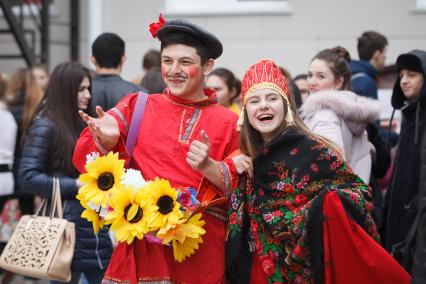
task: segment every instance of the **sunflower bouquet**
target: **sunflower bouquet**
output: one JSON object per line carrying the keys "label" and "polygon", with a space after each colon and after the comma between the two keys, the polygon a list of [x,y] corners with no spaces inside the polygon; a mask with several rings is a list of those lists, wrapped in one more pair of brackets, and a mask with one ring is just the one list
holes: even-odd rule
{"label": "sunflower bouquet", "polygon": [[96,233],[107,224],[119,242],[126,242],[131,245],[135,238],[140,239],[145,238],[149,242],[159,243],[172,246],[175,260],[181,262],[187,257],[194,254],[199,244],[203,242],[202,237],[206,232],[203,228],[205,222],[201,219],[202,214],[197,212],[200,204],[196,198],[196,190],[192,188],[185,188],[177,189],[171,186],[168,180],[157,178],[152,181],[145,181],[140,171],[132,169],[125,169],[124,160],[120,160],[117,153],[110,152],[105,156],[101,156],[97,153],[87,154],[86,173],[80,175],[80,180],[86,184],[80,188],[77,198],[85,209],[81,216],[91,222]]}

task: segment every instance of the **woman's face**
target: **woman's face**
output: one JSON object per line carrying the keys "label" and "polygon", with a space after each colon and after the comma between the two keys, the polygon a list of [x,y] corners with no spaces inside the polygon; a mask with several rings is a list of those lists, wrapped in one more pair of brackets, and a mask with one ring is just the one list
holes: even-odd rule
{"label": "woman's face", "polygon": [[44,91],[46,90],[48,82],[49,77],[45,70],[41,68],[36,67],[32,69],[32,75],[37,85]]}
{"label": "woman's face", "polygon": [[283,100],[280,94],[271,89],[259,89],[249,97],[246,103],[245,107],[250,125],[261,134],[265,142],[269,141],[279,134],[284,117],[285,117]]}
{"label": "woman's face", "polygon": [[226,106],[226,107],[230,105],[230,91],[225,82],[222,78],[216,75],[209,75],[206,81],[206,87],[209,88],[214,89],[216,92],[217,98],[220,105]]}
{"label": "woman's face", "polygon": [[399,74],[400,78],[400,86],[403,92],[405,97],[411,102],[412,102],[416,101],[421,91],[424,82],[424,78],[422,73],[413,71],[406,69],[402,69]]}
{"label": "woman's face", "polygon": [[91,97],[89,89],[90,87],[90,81],[88,77],[84,77],[84,78],[81,83],[78,90],[78,105],[79,109],[84,110],[88,109],[87,108]]}
{"label": "woman's face", "polygon": [[343,77],[338,78],[336,79],[333,74],[331,70],[324,60],[314,59],[311,63],[309,67],[308,76],[307,80],[310,93],[314,93],[319,91],[326,90],[341,89],[343,84]]}

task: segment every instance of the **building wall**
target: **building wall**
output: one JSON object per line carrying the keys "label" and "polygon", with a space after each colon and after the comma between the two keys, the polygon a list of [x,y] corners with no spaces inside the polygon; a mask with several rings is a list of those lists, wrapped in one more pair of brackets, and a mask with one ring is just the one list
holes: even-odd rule
{"label": "building wall", "polygon": [[[216,66],[228,67],[241,77],[248,66],[260,58],[271,58],[276,60],[278,64],[288,68],[293,75],[306,71],[310,60],[320,49],[341,45],[348,49],[353,57],[357,59],[356,44],[357,38],[364,30],[375,30],[387,35],[390,44],[387,63],[392,64],[400,53],[416,48],[421,49],[426,49],[426,29],[422,28],[426,26],[426,13],[414,12],[415,1],[385,0],[359,0],[355,1],[345,0],[318,0],[314,1],[304,0],[289,0],[289,7],[293,11],[289,14],[210,16],[185,16],[185,18],[203,26],[214,33],[224,42],[224,54],[216,61]],[[128,60],[124,68],[123,77],[130,78],[140,70],[141,55],[150,48],[159,46],[158,42],[149,35],[148,24],[157,20],[158,13],[164,10],[165,0],[159,1],[150,1],[128,0],[124,1],[104,0],[103,8],[105,16],[103,26],[105,30],[117,32],[126,40]],[[172,19],[172,15],[165,15],[166,19]]]}
{"label": "building wall", "polygon": [[[424,10],[419,12],[414,9],[416,0],[359,0],[355,1],[345,0],[288,0],[290,13],[244,14],[239,16],[237,11],[231,15],[223,15],[216,13],[209,15],[186,15],[185,18],[198,24],[213,32],[224,42],[224,54],[216,61],[216,66],[227,67],[241,77],[248,66],[262,58],[272,58],[280,65],[286,67],[294,75],[306,71],[310,60],[321,49],[340,45],[348,49],[356,59],[356,39],[364,30],[376,30],[386,35],[390,43],[387,63],[392,64],[400,53],[416,48],[426,50],[426,14]],[[166,0],[151,1],[145,0],[99,0],[102,19],[94,19],[88,10],[88,3],[95,0],[81,0],[81,62],[89,64],[91,38],[89,36],[90,21],[100,20],[100,32],[107,31],[118,33],[126,42],[127,61],[123,70],[123,78],[130,79],[140,72],[142,55],[150,48],[159,48],[159,42],[148,33],[148,24],[157,20],[158,13],[165,10]],[[51,66],[68,59],[69,51],[66,46],[52,45]],[[58,20],[68,21],[68,14],[66,0],[55,0]],[[25,63],[21,60],[0,60],[0,70],[8,72]],[[51,39],[66,40],[68,35],[64,28],[53,26]],[[0,50],[13,48],[13,40],[7,40],[1,35],[0,40]],[[166,19],[174,19],[177,15],[165,14]],[[212,12],[216,7],[212,6]]]}

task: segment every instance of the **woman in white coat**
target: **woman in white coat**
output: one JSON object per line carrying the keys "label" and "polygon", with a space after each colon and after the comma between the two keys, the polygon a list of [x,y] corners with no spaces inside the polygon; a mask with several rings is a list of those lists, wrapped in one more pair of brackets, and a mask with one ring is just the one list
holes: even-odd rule
{"label": "woman in white coat", "polygon": [[332,49],[326,49],[318,53],[312,60],[309,68],[308,77],[308,85],[311,94],[301,107],[302,115],[307,126],[316,133],[330,140],[339,147],[353,171],[368,184],[370,180],[371,168],[371,163],[370,144],[367,137],[366,128],[367,124],[375,121],[379,118],[380,112],[380,103],[376,100],[366,98],[349,91],[351,88],[351,73],[349,65],[350,59],[349,53],[343,47],[336,47]]}

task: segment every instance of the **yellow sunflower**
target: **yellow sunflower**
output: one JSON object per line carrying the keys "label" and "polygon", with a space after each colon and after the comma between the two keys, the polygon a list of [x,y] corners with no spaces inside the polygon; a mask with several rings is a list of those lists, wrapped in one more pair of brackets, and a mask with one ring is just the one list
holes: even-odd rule
{"label": "yellow sunflower", "polygon": [[145,189],[150,196],[152,196],[152,200],[153,204],[157,206],[158,209],[154,212],[154,215],[151,223],[150,224],[151,230],[155,231],[157,229],[175,224],[183,217],[183,213],[180,209],[180,205],[177,201],[177,190],[173,188],[167,180],[156,178],[154,181],[150,181],[145,187]]}
{"label": "yellow sunflower", "polygon": [[120,182],[124,172],[124,160],[120,160],[117,153],[110,152],[105,156],[99,157],[94,161],[86,165],[87,173],[80,175],[80,179],[85,185],[81,187],[77,196],[77,199],[82,201],[91,202],[106,207],[107,202],[113,191],[120,187]]}
{"label": "yellow sunflower", "polygon": [[175,224],[173,227],[166,231],[158,232],[157,237],[161,238],[164,244],[172,242],[173,247],[173,251],[175,260],[181,263],[185,258],[195,253],[195,250],[199,248],[198,244],[202,243],[203,241],[201,236],[207,232],[202,228],[206,222],[200,219],[202,215],[201,214],[197,214],[189,218],[185,223]]}
{"label": "yellow sunflower", "polygon": [[103,227],[105,223],[103,219],[99,216],[99,213],[89,207],[86,202],[82,201],[81,203],[85,210],[82,212],[81,217],[86,219],[90,222],[92,222],[92,225],[95,233],[97,234],[99,231],[99,229],[103,228]]}
{"label": "yellow sunflower", "polygon": [[117,240],[121,242],[125,241],[129,244],[133,241],[135,237],[139,239],[143,238],[144,234],[150,231],[148,224],[152,218],[152,214],[156,211],[157,207],[153,205],[151,199],[145,190],[141,189],[135,193],[133,187],[128,186],[120,190],[115,191],[109,201],[109,206],[114,210],[105,217],[107,223],[112,224],[110,230],[114,231]]}

